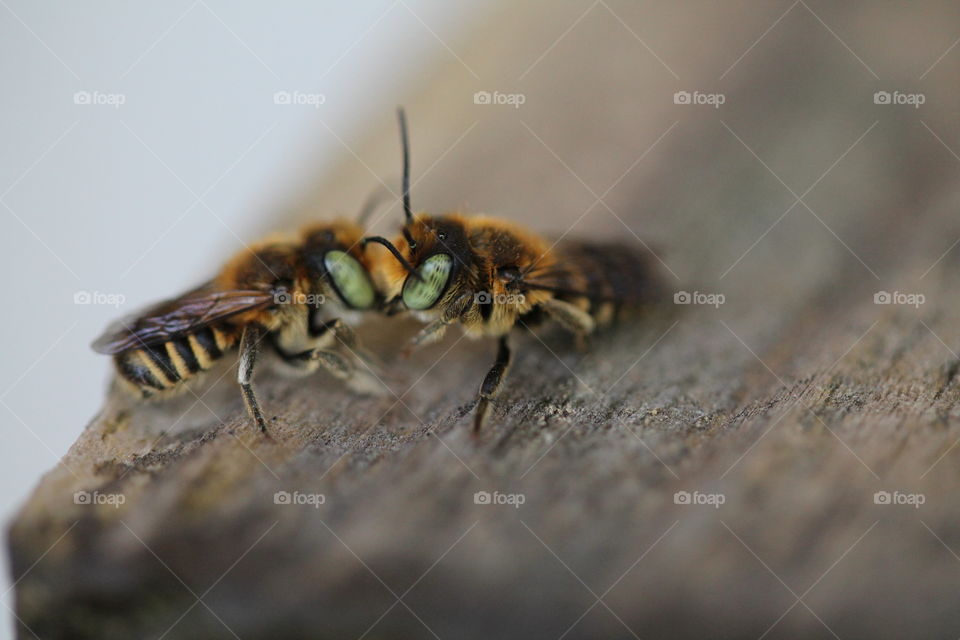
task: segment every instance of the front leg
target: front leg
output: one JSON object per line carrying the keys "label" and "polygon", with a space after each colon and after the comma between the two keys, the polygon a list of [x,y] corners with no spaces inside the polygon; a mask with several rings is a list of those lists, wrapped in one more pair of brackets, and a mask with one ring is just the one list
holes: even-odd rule
{"label": "front leg", "polygon": [[479,433],[485,420],[489,408],[489,404],[499,391],[511,360],[511,352],[506,335],[500,337],[499,341],[497,357],[493,366],[486,375],[481,385],[476,410],[474,424],[474,435]]}
{"label": "front leg", "polygon": [[417,333],[403,350],[402,355],[407,357],[416,349],[423,346],[434,343],[442,339],[451,323],[438,318],[421,329]]}
{"label": "front leg", "polygon": [[467,292],[462,294],[452,303],[444,307],[439,318],[422,328],[414,337],[403,351],[403,355],[408,355],[417,348],[439,341],[445,333],[449,325],[458,320],[472,305],[476,295],[472,292]]}
{"label": "front leg", "polygon": [[347,347],[354,350],[358,345],[358,340],[354,331],[341,318],[336,318],[318,324],[313,330],[313,334],[319,337],[331,330],[337,339]]}
{"label": "front leg", "polygon": [[322,366],[335,377],[341,379],[346,379],[350,377],[353,369],[349,362],[341,355],[333,351],[316,348],[294,353],[285,352],[280,346],[275,344],[275,350],[284,363],[302,374],[308,374],[314,372],[318,366]]}
{"label": "front leg", "polygon": [[264,335],[264,329],[257,325],[247,325],[243,331],[240,343],[239,353],[238,381],[241,387],[242,395],[248,413],[263,433],[268,434],[265,420],[252,387],[252,379],[257,356],[259,351],[259,344]]}
{"label": "front leg", "polygon": [[376,358],[366,351],[361,344],[353,329],[340,318],[336,318],[318,324],[313,331],[314,335],[321,336],[328,332],[332,332],[336,339],[345,346],[350,353],[360,359],[369,368],[373,370],[380,369]]}
{"label": "front leg", "polygon": [[380,379],[376,373],[370,368],[360,368],[339,353],[324,349],[315,348],[292,354],[277,349],[278,354],[284,363],[303,374],[313,373],[320,365],[336,378],[343,380],[354,392],[365,395],[383,395],[384,391],[389,389]]}

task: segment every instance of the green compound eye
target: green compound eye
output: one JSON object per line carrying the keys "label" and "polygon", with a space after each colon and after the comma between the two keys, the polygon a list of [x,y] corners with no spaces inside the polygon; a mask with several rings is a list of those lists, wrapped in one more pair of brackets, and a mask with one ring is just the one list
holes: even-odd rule
{"label": "green compound eye", "polygon": [[327,252],[324,258],[324,264],[333,282],[336,291],[347,305],[356,309],[367,309],[374,305],[375,297],[375,292],[370,278],[365,269],[357,260],[347,253],[339,250],[332,250]]}
{"label": "green compound eye", "polygon": [[433,306],[437,301],[447,285],[452,268],[453,260],[449,254],[436,254],[424,261],[417,269],[420,279],[412,275],[408,275],[405,281],[402,292],[402,299],[407,308],[414,310],[424,310]]}

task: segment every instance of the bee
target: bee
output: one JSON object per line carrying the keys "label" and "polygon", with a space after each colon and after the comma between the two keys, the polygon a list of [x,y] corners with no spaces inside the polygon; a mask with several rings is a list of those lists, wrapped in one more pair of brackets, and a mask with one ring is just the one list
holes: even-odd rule
{"label": "bee", "polygon": [[268,427],[251,383],[255,366],[263,341],[274,350],[291,373],[310,374],[322,366],[337,378],[350,380],[358,370],[351,361],[333,349],[337,340],[361,359],[363,352],[350,325],[358,320],[358,313],[378,309],[382,299],[372,283],[369,258],[362,244],[362,221],[372,209],[369,202],[357,222],[342,220],[309,226],[293,237],[273,236],[236,254],[212,280],[176,298],[158,304],[133,317],[117,321],[92,345],[95,351],[113,356],[118,385],[140,398],[164,397],[186,389],[187,383],[229,354],[239,353],[238,381],[247,413],[264,434]]}
{"label": "bee", "polygon": [[611,324],[625,310],[643,307],[659,299],[658,282],[648,258],[632,247],[620,244],[571,241],[552,242],[508,220],[487,216],[413,214],[410,204],[409,185],[410,164],[406,120],[403,109],[398,111],[403,159],[403,204],[405,219],[400,235],[393,242],[381,236],[368,236],[363,242],[383,245],[394,257],[376,262],[375,278],[385,297],[385,308],[390,314],[407,309],[427,323],[412,340],[408,350],[440,339],[451,324],[459,324],[470,338],[496,337],[498,345],[495,361],[480,385],[474,417],[474,434],[479,432],[512,360],[508,337],[514,327],[530,327],[549,319],[575,335],[581,345],[599,327]]}

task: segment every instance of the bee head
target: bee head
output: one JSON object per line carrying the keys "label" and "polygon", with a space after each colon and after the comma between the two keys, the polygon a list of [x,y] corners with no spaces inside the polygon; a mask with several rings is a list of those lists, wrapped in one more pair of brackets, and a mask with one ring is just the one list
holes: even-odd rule
{"label": "bee head", "polygon": [[382,278],[381,287],[386,290],[389,308],[394,301],[400,300],[407,309],[424,310],[433,308],[451,291],[455,290],[459,277],[469,271],[465,267],[471,263],[472,256],[462,219],[455,215],[434,217],[423,214],[413,215],[409,194],[410,167],[409,146],[405,113],[402,109],[398,110],[403,162],[402,193],[405,221],[400,236],[393,242],[381,236],[366,237],[363,242],[380,244],[388,249],[392,255],[375,270]]}

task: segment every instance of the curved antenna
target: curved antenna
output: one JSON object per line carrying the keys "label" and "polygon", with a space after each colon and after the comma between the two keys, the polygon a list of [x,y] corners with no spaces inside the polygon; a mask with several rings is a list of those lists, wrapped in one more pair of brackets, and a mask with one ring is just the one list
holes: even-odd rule
{"label": "curved antenna", "polygon": [[364,227],[367,220],[379,207],[386,199],[387,189],[382,186],[370,193],[364,202],[358,215],[356,221],[359,226]]}
{"label": "curved antenna", "polygon": [[410,169],[409,146],[407,127],[407,123],[404,108],[398,107],[397,113],[400,129],[403,164],[402,179],[402,192],[404,212],[408,224],[413,222],[413,217],[410,199],[409,187],[410,177]]}
{"label": "curved antenna", "polygon": [[404,257],[396,247],[388,240],[381,236],[367,236],[361,242],[361,246],[364,247],[369,243],[374,243],[379,244],[387,248],[404,268],[413,276],[419,280],[423,280],[422,276],[414,268]]}

